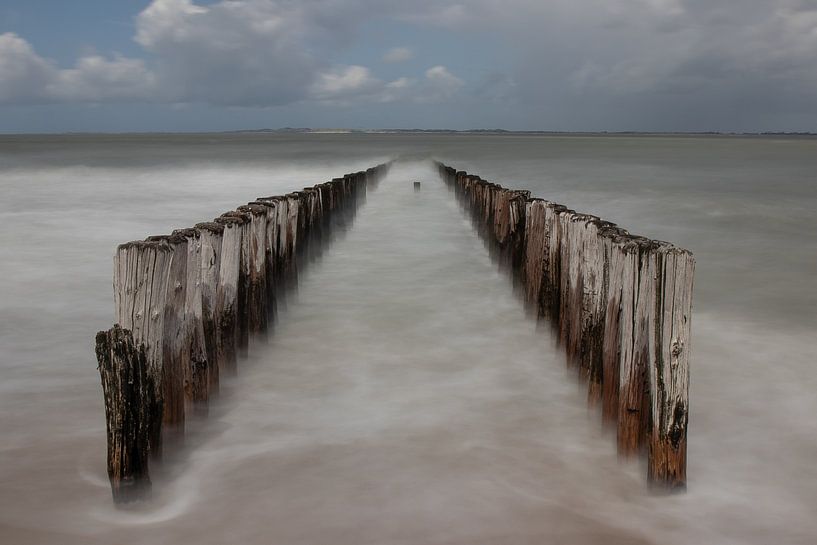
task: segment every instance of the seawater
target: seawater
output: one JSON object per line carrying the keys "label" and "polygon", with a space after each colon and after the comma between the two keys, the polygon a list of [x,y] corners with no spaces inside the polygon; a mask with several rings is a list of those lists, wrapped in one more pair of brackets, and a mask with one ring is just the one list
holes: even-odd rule
{"label": "seawater", "polygon": [[[817,537],[817,422],[817,379],[812,369],[816,295],[817,235],[810,227],[817,204],[817,140],[802,138],[486,135],[364,135],[203,134],[199,135],[0,136],[0,278],[0,540],[4,543],[250,543],[447,544],[557,542],[594,543],[813,543]],[[283,193],[402,156],[348,225],[301,274],[298,292],[289,295],[268,344],[255,344],[238,377],[225,383],[207,421],[191,423],[186,446],[156,472],[154,499],[123,512],[112,507],[105,469],[105,421],[93,347],[93,333],[112,324],[111,267],[116,244],[204,221],[257,196]],[[508,281],[428,162],[431,158],[615,222],[638,234],[671,241],[695,252],[697,263],[694,306],[688,493],[666,497],[650,495],[639,463],[618,463],[612,436],[586,406],[584,390],[551,340],[549,329],[530,320]]]}

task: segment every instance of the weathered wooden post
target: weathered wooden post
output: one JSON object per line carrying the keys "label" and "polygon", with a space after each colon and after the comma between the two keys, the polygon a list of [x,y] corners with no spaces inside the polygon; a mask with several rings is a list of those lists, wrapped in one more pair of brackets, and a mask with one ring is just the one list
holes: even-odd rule
{"label": "weathered wooden post", "polygon": [[611,226],[603,231],[603,241],[607,273],[607,295],[604,311],[604,335],[602,345],[602,379],[601,407],[603,422],[611,425],[617,422],[619,414],[620,363],[622,356],[622,331],[626,301],[624,297],[630,297],[625,291],[624,271],[626,256],[626,246],[628,238],[626,231]]}
{"label": "weathered wooden post", "polygon": [[147,241],[163,242],[168,245],[172,253],[164,303],[163,331],[162,336],[162,376],[161,380],[163,407],[163,442],[181,442],[184,433],[185,411],[184,386],[185,372],[189,359],[189,333],[185,313],[187,277],[188,250],[186,236],[178,235],[161,235],[148,237]]}
{"label": "weathered wooden post", "polygon": [[600,404],[602,396],[603,368],[602,361],[604,333],[605,309],[609,280],[601,231],[612,225],[594,216],[590,216],[579,231],[582,247],[582,267],[583,271],[582,292],[581,339],[580,367],[588,379],[588,401],[592,407]]}
{"label": "weathered wooden post", "polygon": [[[207,414],[210,386],[207,340],[203,302],[203,290],[208,289],[203,280],[202,271],[204,267],[202,261],[202,232],[195,228],[175,230],[172,235],[182,237],[186,240],[187,253],[182,258],[186,259],[186,287],[183,305],[186,334],[184,341],[183,377],[184,409],[187,415],[203,416]],[[208,248],[207,258],[212,259],[212,251]],[[211,321],[213,316],[207,316]],[[208,306],[210,313],[212,307]]]}
{"label": "weathered wooden post", "polygon": [[218,364],[219,375],[231,376],[237,373],[237,351],[239,335],[239,289],[241,265],[242,222],[240,218],[222,216],[215,221],[223,227],[215,310],[217,331],[216,340],[216,360]]}
{"label": "weathered wooden post", "polygon": [[683,488],[686,475],[686,435],[688,415],[688,378],[692,280],[694,261],[690,253],[666,243],[630,235],[627,231],[594,216],[579,213],[541,199],[530,199],[527,192],[513,191],[438,163],[440,176],[472,218],[475,227],[493,251],[496,245],[501,260],[508,260],[512,274],[523,282],[526,301],[535,307],[537,316],[550,318],[568,361],[588,383],[588,401],[592,406],[600,403],[603,421],[616,424],[619,454],[627,458],[648,449],[648,479],[653,486],[671,489]]}
{"label": "weathered wooden post", "polygon": [[239,207],[238,211],[246,213],[250,219],[247,232],[248,238],[246,242],[248,257],[247,308],[247,327],[250,335],[259,336],[266,333],[268,324],[267,317],[266,241],[267,225],[267,208],[261,205],[249,204]]}
{"label": "weathered wooden post", "polygon": [[686,488],[686,451],[688,411],[689,366],[692,298],[694,259],[690,253],[663,243],[659,248],[656,272],[656,320],[654,352],[649,375],[649,387],[651,394],[651,432],[649,438],[648,478],[653,485],[673,490]]}
{"label": "weathered wooden post", "polygon": [[264,277],[265,281],[264,290],[266,297],[265,305],[267,329],[271,329],[275,321],[277,310],[277,299],[276,295],[277,285],[277,241],[278,237],[277,228],[277,200],[273,197],[261,197],[249,204],[262,206],[264,210],[265,233],[264,238]]}
{"label": "weathered wooden post", "polygon": [[215,222],[196,223],[195,229],[199,235],[200,247],[200,277],[202,317],[202,326],[206,351],[206,373],[198,373],[191,384],[191,402],[199,406],[202,412],[206,411],[210,396],[219,392],[220,368],[219,357],[221,341],[220,337],[218,295],[220,284],[222,245],[224,226]]}
{"label": "weathered wooden post", "polygon": [[[249,352],[250,319],[249,315],[250,311],[249,290],[251,264],[250,237],[251,214],[243,211],[236,210],[222,214],[222,218],[216,218],[217,223],[224,218],[234,218],[238,220],[239,244],[240,248],[239,257],[239,269],[237,287],[237,320],[236,324],[237,336],[236,352],[239,357],[247,357]],[[237,372],[237,366],[232,370]]]}
{"label": "weathered wooden post", "polygon": [[[148,373],[156,390],[155,396],[159,403],[163,403],[163,361],[165,304],[173,251],[165,241],[135,241],[119,245],[114,262],[114,294],[117,322],[120,326],[131,331],[135,342],[145,344],[148,366]],[[155,458],[161,458],[162,418],[151,423],[150,446],[151,455]]]}
{"label": "weathered wooden post", "polygon": [[654,243],[642,237],[630,237],[631,244],[628,249],[624,272],[624,290],[630,292],[623,298],[623,303],[629,307],[622,314],[621,340],[622,344],[620,367],[618,434],[619,453],[626,458],[642,451],[649,425],[649,394],[647,382],[648,367],[650,362],[650,348],[653,343],[654,311],[655,300],[654,285],[655,263]]}
{"label": "weathered wooden post", "polygon": [[107,469],[114,502],[120,504],[142,499],[150,492],[149,462],[151,446],[151,432],[156,421],[161,421],[161,400],[156,397],[157,388],[149,371],[148,357],[143,344],[135,342],[131,332],[116,325],[108,331],[102,331],[97,334],[95,348],[104,396],[107,434]]}

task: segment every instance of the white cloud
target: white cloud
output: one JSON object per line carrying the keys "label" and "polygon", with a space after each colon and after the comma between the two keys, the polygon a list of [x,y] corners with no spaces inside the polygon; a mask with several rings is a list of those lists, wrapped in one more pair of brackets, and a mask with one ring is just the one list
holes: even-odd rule
{"label": "white cloud", "polygon": [[373,77],[365,66],[348,66],[336,67],[331,70],[321,73],[310,89],[312,97],[318,100],[334,100],[365,96],[379,92],[383,85],[381,81]]}
{"label": "white cloud", "polygon": [[413,58],[413,54],[412,50],[406,47],[396,47],[388,50],[383,56],[383,62],[394,63],[403,62],[409,60]]}
{"label": "white cloud", "polygon": [[155,77],[147,69],[143,61],[119,56],[109,59],[96,55],[80,57],[73,68],[59,69],[55,63],[39,56],[27,42],[13,33],[0,34],[0,103],[36,103],[70,101],[100,102],[113,100],[142,99],[152,94],[155,89]]}
{"label": "white cloud", "polygon": [[319,69],[319,62],[307,53],[305,45],[308,35],[298,4],[257,0],[224,1],[206,6],[195,5],[189,0],[156,0],[137,17],[136,41],[155,56],[155,71],[168,100],[180,102],[206,102],[223,105],[262,106],[286,104],[304,98]]}
{"label": "white cloud", "polygon": [[[40,57],[26,41],[13,34],[0,34],[0,103],[139,101],[179,104],[200,102],[228,106],[268,107],[307,100],[337,103],[363,99],[384,102],[399,100],[432,100],[448,95],[440,89],[452,87],[445,73],[432,73],[426,78],[431,84],[417,87],[411,95],[406,90],[416,85],[407,77],[384,83],[363,66],[332,65],[321,59],[354,36],[353,30],[367,15],[404,13],[408,8],[396,1],[350,0],[344,3],[333,0],[224,0],[200,6],[191,0],[155,0],[136,17],[135,41],[148,53],[147,60],[119,56],[107,57],[95,54],[82,57],[70,68],[60,68],[52,61]],[[412,50],[401,46],[387,52],[383,60],[397,62],[411,58]]]}
{"label": "white cloud", "polygon": [[333,104],[348,104],[355,101],[373,101],[384,103],[399,101],[422,103],[440,102],[451,98],[457,94],[464,85],[463,81],[449,72],[444,66],[436,66],[427,70],[421,80],[405,77],[386,82],[374,77],[367,68],[360,66],[341,66],[321,73],[310,90],[310,97],[316,100]]}
{"label": "white cloud", "polygon": [[428,69],[425,73],[424,92],[417,98],[422,101],[440,101],[453,97],[464,85],[464,81],[454,75],[444,66],[439,65]]}
{"label": "white cloud", "polygon": [[11,33],[0,34],[0,103],[13,101],[26,102],[40,102],[44,97],[44,87],[53,80],[57,72],[55,67],[50,63],[37,55],[27,42],[15,34]]}
{"label": "white cloud", "polygon": [[71,101],[86,101],[141,100],[153,95],[156,90],[156,76],[148,70],[142,60],[117,56],[110,60],[97,55],[80,58],[74,68],[57,71],[57,75],[45,88],[47,95],[56,99]]}

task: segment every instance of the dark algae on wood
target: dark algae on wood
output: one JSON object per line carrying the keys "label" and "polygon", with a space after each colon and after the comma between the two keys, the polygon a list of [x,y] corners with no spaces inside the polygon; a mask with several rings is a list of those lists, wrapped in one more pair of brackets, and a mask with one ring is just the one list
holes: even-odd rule
{"label": "dark algae on wood", "polygon": [[588,384],[588,403],[599,408],[604,422],[616,427],[618,451],[623,458],[646,454],[648,481],[653,489],[684,490],[686,481],[686,442],[688,415],[689,366],[694,259],[691,253],[672,244],[633,235],[609,222],[530,195],[525,191],[508,189],[437,162],[440,175],[469,214],[479,234],[487,241],[490,249],[510,271],[535,315],[549,321],[569,363]]}
{"label": "dark algae on wood", "polygon": [[210,398],[218,394],[221,377],[237,374],[240,359],[248,355],[254,342],[263,342],[273,323],[278,301],[296,284],[299,261],[308,262],[319,254],[323,242],[331,241],[331,230],[345,227],[364,200],[367,189],[374,189],[391,164],[383,164],[282,196],[263,197],[225,213],[212,221],[118,246],[114,259],[114,301],[116,325],[96,336],[96,353],[103,387],[108,433],[108,470],[115,503],[120,504],[143,498],[151,486],[149,464],[161,461],[163,448],[172,449],[183,440],[186,419],[206,417]]}

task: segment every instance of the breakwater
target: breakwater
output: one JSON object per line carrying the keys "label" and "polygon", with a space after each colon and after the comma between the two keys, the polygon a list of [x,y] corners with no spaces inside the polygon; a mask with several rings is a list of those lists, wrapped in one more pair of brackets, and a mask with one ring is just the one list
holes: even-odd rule
{"label": "breakwater", "polygon": [[616,427],[618,453],[624,458],[646,454],[648,480],[654,487],[673,490],[686,487],[686,465],[692,290],[695,261],[691,253],[672,244],[630,234],[624,229],[592,215],[579,213],[547,200],[530,197],[530,191],[508,189],[438,162],[439,173],[471,216],[481,236],[487,241],[523,288],[526,301],[540,317],[549,320],[570,364],[588,383],[588,403],[600,407],[603,421]]}
{"label": "breakwater", "polygon": [[96,354],[103,388],[107,429],[108,471],[114,502],[125,503],[144,497],[151,489],[149,465],[162,459],[163,449],[175,446],[183,436],[186,417],[207,415],[209,398],[218,392],[220,376],[236,374],[239,360],[248,354],[252,342],[264,339],[274,325],[277,302],[297,281],[299,263],[305,263],[330,239],[332,230],[349,221],[365,198],[367,189],[374,188],[389,170],[389,164],[384,164],[281,196],[261,197],[209,221],[162,235],[119,245],[114,258],[113,288],[116,323],[112,328],[96,335]]}

